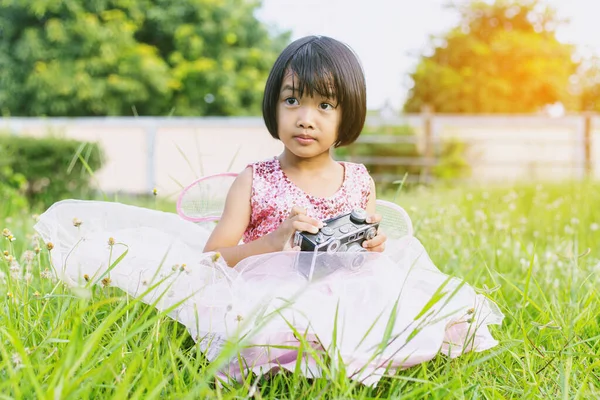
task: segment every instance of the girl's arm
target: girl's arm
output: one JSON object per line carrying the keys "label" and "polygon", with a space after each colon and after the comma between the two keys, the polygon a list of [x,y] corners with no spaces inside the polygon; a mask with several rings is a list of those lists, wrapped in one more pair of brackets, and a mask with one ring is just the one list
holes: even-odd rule
{"label": "girl's arm", "polygon": [[281,226],[274,231],[254,241],[244,244],[238,244],[250,221],[251,213],[252,169],[248,167],[238,175],[227,195],[224,211],[221,218],[208,240],[204,248],[204,252],[219,251],[227,264],[232,267],[242,260],[250,256],[285,250],[295,230],[311,231],[316,234],[316,228],[321,226],[319,221],[306,216],[304,210],[294,207],[289,218],[284,221]]}
{"label": "girl's arm", "polygon": [[[371,186],[370,193],[367,204],[367,211],[368,217],[367,222],[372,223],[381,221],[381,216],[378,214],[376,214],[376,190],[375,185],[373,180],[371,178]],[[378,252],[383,252],[385,248],[385,242],[387,238],[385,234],[379,229],[377,235],[373,239],[369,240],[363,242],[363,246],[369,251]]]}

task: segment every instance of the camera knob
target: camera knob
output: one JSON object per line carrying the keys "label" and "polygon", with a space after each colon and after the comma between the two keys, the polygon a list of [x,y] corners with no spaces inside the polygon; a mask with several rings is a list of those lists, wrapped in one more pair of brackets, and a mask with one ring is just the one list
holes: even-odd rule
{"label": "camera knob", "polygon": [[374,238],[377,234],[377,232],[376,228],[372,227],[371,227],[366,231],[365,235],[365,239],[368,240],[370,240]]}
{"label": "camera knob", "polygon": [[351,212],[350,216],[350,220],[355,223],[360,224],[364,224],[367,217],[366,211],[361,209],[356,209]]}
{"label": "camera knob", "polygon": [[324,235],[329,236],[333,235],[336,232],[333,229],[327,226],[326,226],[322,228],[321,227],[321,231]]}

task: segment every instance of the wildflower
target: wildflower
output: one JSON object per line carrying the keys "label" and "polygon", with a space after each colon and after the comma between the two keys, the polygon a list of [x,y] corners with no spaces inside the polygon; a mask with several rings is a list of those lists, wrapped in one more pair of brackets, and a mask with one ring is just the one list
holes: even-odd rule
{"label": "wildflower", "polygon": [[213,263],[218,261],[221,257],[221,254],[219,252],[215,252],[213,256],[212,255],[211,259]]}
{"label": "wildflower", "polygon": [[9,230],[10,229],[4,228],[2,232],[3,236],[6,237],[13,235],[11,234],[13,233]]}
{"label": "wildflower", "polygon": [[109,286],[112,282],[110,278],[108,277],[101,279],[101,282],[104,287]]}
{"label": "wildflower", "polygon": [[10,242],[14,242],[16,239],[12,234],[7,236],[7,240]]}
{"label": "wildflower", "polygon": [[8,257],[9,256],[9,252],[5,250],[3,253],[5,257]]}
{"label": "wildflower", "polygon": [[468,318],[466,322],[470,324],[474,322],[474,319],[472,318]]}
{"label": "wildflower", "polygon": [[157,188],[153,188],[153,195],[156,196],[157,196]]}
{"label": "wildflower", "polygon": [[37,247],[39,243],[40,237],[37,233],[33,235],[32,235],[30,239],[31,246],[32,245]]}
{"label": "wildflower", "polygon": [[14,260],[14,256],[13,256],[9,254],[4,256],[6,262],[7,261],[10,265]]}
{"label": "wildflower", "polygon": [[175,264],[172,266],[172,270],[175,271],[179,270],[180,269],[180,265],[179,264]]}
{"label": "wildflower", "polygon": [[29,284],[33,279],[33,275],[31,273],[27,272],[24,277],[25,281]]}
{"label": "wildflower", "polygon": [[38,248],[37,245],[34,249],[34,252],[37,254],[39,254],[41,250],[39,246]]}
{"label": "wildflower", "polygon": [[11,264],[9,269],[11,277],[15,279],[18,279],[21,271],[20,266],[17,261],[13,261]]}
{"label": "wildflower", "polygon": [[52,275],[48,268],[44,268],[46,269],[40,273],[41,278],[45,279],[49,279],[53,276]]}
{"label": "wildflower", "polygon": [[53,243],[52,242],[48,242],[46,245],[46,248],[49,250],[47,251],[51,251],[54,247]]}
{"label": "wildflower", "polygon": [[30,263],[35,258],[35,254],[33,251],[29,250],[28,250],[23,253],[23,258],[26,262]]}
{"label": "wildflower", "polygon": [[592,223],[590,227],[591,230],[593,231],[597,231],[600,227],[598,223]]}
{"label": "wildflower", "polygon": [[474,308],[470,308],[467,310],[467,314],[470,315],[474,313],[475,311],[475,309]]}
{"label": "wildflower", "polygon": [[34,295],[34,296],[39,298],[41,295],[39,291],[35,291],[33,295]]}
{"label": "wildflower", "polygon": [[238,314],[236,317],[236,321],[239,322],[240,322],[244,319],[243,318],[242,316]]}
{"label": "wildflower", "polygon": [[83,277],[86,282],[89,282],[89,278],[90,279],[88,274],[84,274],[84,275]]}
{"label": "wildflower", "polygon": [[114,246],[115,243],[115,239],[113,237],[109,237],[108,241],[108,245],[110,246]]}
{"label": "wildflower", "polygon": [[191,273],[191,271],[187,265],[188,264],[183,263],[182,265],[181,263],[181,269],[180,269],[181,271],[186,273],[187,274]]}
{"label": "wildflower", "polygon": [[72,222],[75,227],[80,227],[82,223],[82,221],[78,218],[74,218]]}
{"label": "wildflower", "polygon": [[11,360],[16,368],[18,369],[22,367],[22,360],[21,356],[17,353],[13,353],[11,357]]}
{"label": "wildflower", "polygon": [[12,293],[11,292],[7,292],[6,296],[8,297],[6,298],[12,299],[14,297]]}

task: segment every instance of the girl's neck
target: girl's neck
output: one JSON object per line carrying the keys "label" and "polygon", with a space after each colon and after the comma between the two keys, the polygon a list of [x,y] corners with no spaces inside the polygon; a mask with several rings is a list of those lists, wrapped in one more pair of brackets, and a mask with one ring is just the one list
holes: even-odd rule
{"label": "girl's neck", "polygon": [[317,156],[309,158],[303,158],[297,156],[285,148],[283,152],[278,158],[283,169],[300,171],[315,172],[332,167],[333,166],[338,166],[331,156],[330,152],[325,152]]}

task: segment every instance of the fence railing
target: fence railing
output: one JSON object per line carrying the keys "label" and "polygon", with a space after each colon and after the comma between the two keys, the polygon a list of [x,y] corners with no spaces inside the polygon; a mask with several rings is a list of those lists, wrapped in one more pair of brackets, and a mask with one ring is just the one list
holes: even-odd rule
{"label": "fence railing", "polygon": [[[0,118],[0,131],[19,135],[42,136],[51,134],[81,140],[97,141],[105,149],[107,160],[105,166],[95,174],[100,188],[108,192],[150,193],[155,186],[164,194],[176,193],[185,184],[204,174],[221,172],[228,169],[239,171],[251,162],[278,154],[283,148],[280,142],[271,138],[260,117],[228,118],[190,118],[121,117],[113,118]],[[390,118],[371,116],[367,118],[367,126],[374,130],[381,130],[381,134],[360,136],[358,142],[395,146],[413,144],[418,150],[417,156],[391,158],[376,154],[365,156],[348,154],[348,158],[353,161],[370,164],[415,166],[421,173],[409,176],[408,180],[429,181],[433,179],[433,170],[441,161],[438,149],[448,140],[455,139],[468,145],[466,158],[473,171],[472,180],[490,182],[524,179],[579,179],[587,177],[600,178],[600,116],[595,114],[575,115],[553,118],[539,115],[517,116],[488,116],[425,114],[396,115]],[[386,135],[387,127],[409,125],[415,134],[408,136]],[[402,176],[376,176],[379,181],[400,180]]]}

